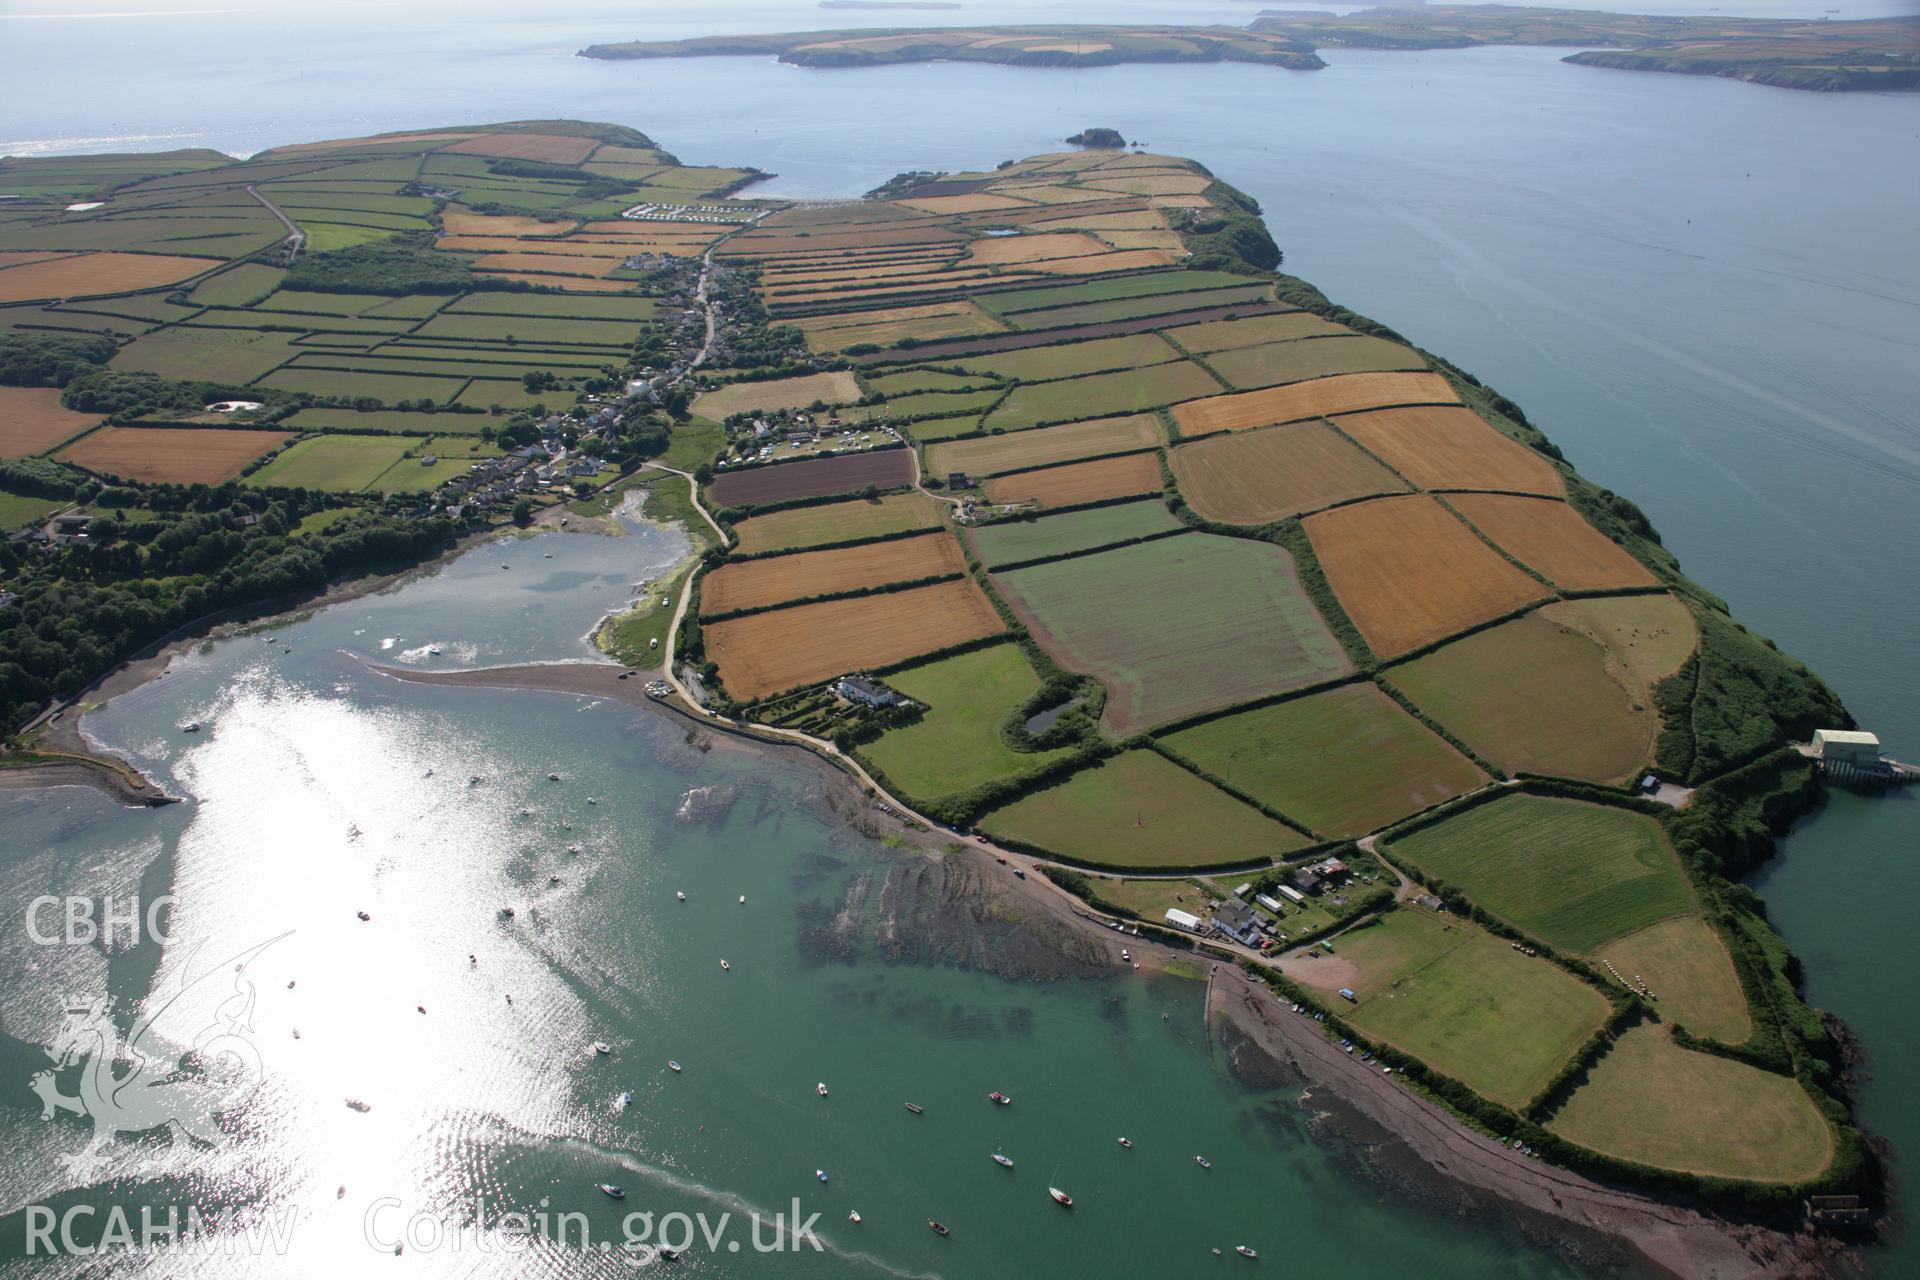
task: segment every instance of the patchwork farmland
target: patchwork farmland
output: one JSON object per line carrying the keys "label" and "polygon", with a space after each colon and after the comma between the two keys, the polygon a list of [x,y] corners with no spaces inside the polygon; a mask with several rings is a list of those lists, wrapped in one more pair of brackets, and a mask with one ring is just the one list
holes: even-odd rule
{"label": "patchwork farmland", "polygon": [[[634,476],[654,457],[690,477],[723,533],[612,629],[719,715],[829,738],[908,808],[964,834],[1073,864],[1092,878],[1089,903],[1191,904],[1206,931],[1212,900],[1256,881],[1240,957],[1273,965],[1303,999],[1501,1132],[1529,1122],[1592,1158],[1768,1184],[1817,1177],[1852,1139],[1826,1122],[1781,958],[1700,850],[1745,834],[1723,825],[1747,800],[1792,789],[1805,765],[1777,748],[1838,705],[1803,671],[1739,630],[1622,506],[1600,500],[1502,398],[1272,269],[1262,230],[1236,196],[1187,161],[1097,150],[1039,157],[972,174],[906,176],[867,200],[793,207],[733,196],[754,172],[681,165],[639,134],[545,121],[280,148],[246,160],[134,160],[93,209],[35,195],[0,221],[0,341],[76,343],[83,370],[74,395],[58,387],[0,389],[0,454],[79,470],[88,489],[207,485],[199,498],[235,537],[319,541],[382,520],[476,531],[515,517],[599,516],[643,493],[651,515],[703,524],[681,474]],[[11,523],[44,522],[70,500],[0,487]],[[1692,800],[1678,814],[1632,793],[1649,771]],[[1767,1150],[1729,1132],[1749,1097]],[[237,513],[292,511],[252,535]],[[0,193],[34,162],[0,160]],[[297,252],[264,199],[302,229]]]}

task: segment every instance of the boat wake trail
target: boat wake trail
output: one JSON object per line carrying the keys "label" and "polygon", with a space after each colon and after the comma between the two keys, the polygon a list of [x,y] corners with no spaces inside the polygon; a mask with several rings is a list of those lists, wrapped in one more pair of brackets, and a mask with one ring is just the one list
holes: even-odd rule
{"label": "boat wake trail", "polygon": [[[713,1186],[640,1159],[625,1150],[605,1146],[580,1138],[562,1135],[540,1135],[518,1132],[501,1137],[611,1162],[633,1177],[680,1194],[704,1199],[742,1219],[758,1218],[761,1222],[772,1221],[774,1214],[735,1192]],[[899,1280],[942,1280],[937,1272],[903,1270],[882,1259],[858,1249],[850,1249],[817,1230],[814,1234],[824,1253],[838,1259]]]}

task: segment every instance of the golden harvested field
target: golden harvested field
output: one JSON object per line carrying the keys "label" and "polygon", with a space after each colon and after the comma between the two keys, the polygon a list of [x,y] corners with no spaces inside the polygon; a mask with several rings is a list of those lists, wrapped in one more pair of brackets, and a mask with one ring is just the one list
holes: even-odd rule
{"label": "golden harvested field", "polygon": [[904,262],[883,262],[869,266],[859,262],[843,266],[787,272],[765,272],[762,277],[763,286],[770,291],[839,282],[861,282],[925,276],[946,269],[946,259],[917,259]]}
{"label": "golden harvested field", "polygon": [[957,542],[943,530],[909,538],[723,564],[705,575],[700,582],[700,607],[703,615],[714,615],[898,582],[913,581],[964,573],[966,564]]}
{"label": "golden harvested field", "polygon": [[1458,397],[1444,378],[1435,373],[1357,373],[1268,389],[1213,397],[1176,406],[1172,412],[1181,434],[1191,436],[1222,430],[1244,430],[1278,423],[1394,405],[1443,403],[1458,404]]}
{"label": "golden harvested field", "polygon": [[1109,252],[1096,256],[1057,259],[1028,264],[1030,270],[1049,275],[1076,275],[1139,270],[1169,266],[1174,262],[1172,256],[1158,249],[1135,249]]}
{"label": "golden harvested field", "polygon": [[1589,524],[1574,508],[1560,500],[1497,494],[1470,493],[1450,495],[1449,503],[1496,544],[1563,590],[1586,590],[1657,585],[1657,578],[1628,552]]}
{"label": "golden harvested field", "polygon": [[1631,679],[1628,669],[1590,630],[1559,624],[1543,609],[1459,640],[1386,672],[1391,683],[1483,758],[1510,774],[1524,771],[1605,783],[1623,782],[1633,777],[1651,756],[1661,723],[1645,687]]}
{"label": "golden harvested field", "polygon": [[928,472],[941,476],[954,471],[980,476],[1048,465],[1158,445],[1163,438],[1156,418],[1148,413],[1098,419],[999,435],[944,442],[928,446],[926,453]]}
{"label": "golden harvested field", "polygon": [[958,301],[918,306],[880,308],[849,314],[796,318],[790,321],[806,334],[808,345],[816,351],[836,351],[867,342],[887,347],[909,337],[922,341],[1002,332],[1007,327],[970,302]]}
{"label": "golden harvested field", "polygon": [[1404,492],[1406,487],[1384,467],[1323,423],[1309,421],[1243,433],[1220,435],[1175,447],[1168,458],[1183,497],[1205,518],[1233,524],[1260,525],[1368,495]]}
{"label": "golden harvested field", "polygon": [[928,245],[958,242],[962,238],[958,232],[938,227],[883,227],[845,232],[820,232],[791,235],[751,232],[742,234],[729,241],[720,251],[726,256],[761,256],[785,254],[812,254],[835,249],[856,249],[883,246]]}
{"label": "golden harvested field", "polygon": [[1581,632],[1608,650],[1612,659],[1620,664],[1622,676],[1638,686],[1649,699],[1655,684],[1678,671],[1699,647],[1699,627],[1690,609],[1673,595],[1655,594],[1560,601],[1542,607],[1539,615],[1555,623]]}
{"label": "golden harvested field", "polygon": [[1158,493],[1163,489],[1159,454],[1149,452],[1075,463],[990,479],[983,487],[988,500],[997,503],[1033,502],[1045,507],[1061,507],[1138,494]]}
{"label": "golden harvested field", "polygon": [[1431,406],[1380,410],[1337,418],[1336,425],[1419,487],[1429,489],[1492,489],[1560,496],[1565,490],[1561,475],[1549,459],[1498,431],[1465,406]]}
{"label": "golden harvested field", "polygon": [[1190,324],[1166,330],[1165,335],[1185,349],[1202,355],[1306,338],[1350,334],[1352,330],[1308,312],[1296,311]]}
{"label": "golden harvested field", "polygon": [[1179,195],[1198,195],[1212,185],[1213,180],[1197,173],[1166,173],[1162,174],[1143,174],[1139,176],[1089,177],[1082,187],[1101,191],[1154,196]]}
{"label": "golden harvested field", "polygon": [[795,606],[709,624],[701,629],[706,652],[718,665],[727,692],[737,699],[751,699],[825,680],[845,673],[888,665],[922,654],[1002,632],[1006,628],[988,599],[970,579],[891,593]]}
{"label": "golden harvested field", "polygon": [[1775,1183],[1794,1183],[1815,1178],[1833,1161],[1833,1135],[1824,1117],[1794,1078],[1769,1073],[1742,1061],[1680,1048],[1664,1027],[1647,1024],[1629,1029],[1592,1069],[1588,1077],[1547,1124],[1553,1132],[1584,1147],[1633,1162],[1712,1176]]}
{"label": "golden harvested field", "polygon": [[40,453],[72,437],[99,420],[100,415],[76,413],[61,406],[59,389],[0,387],[0,458],[18,458]]}
{"label": "golden harvested field", "polygon": [[988,237],[974,241],[968,248],[968,261],[982,265],[1031,262],[1080,256],[1105,254],[1108,247],[1092,237],[1073,232]]}
{"label": "golden harvested field", "polygon": [[443,153],[466,154],[510,158],[567,166],[580,164],[599,144],[597,139],[527,133],[496,133],[473,138],[440,149]]}
{"label": "golden harvested field", "polygon": [[750,518],[735,526],[740,554],[797,549],[939,526],[945,506],[915,492],[784,510]]}
{"label": "golden harvested field", "polygon": [[1376,655],[1391,658],[1511,611],[1547,594],[1542,586],[1509,563],[1431,497],[1409,496],[1376,499],[1311,515],[1303,523],[1327,579],[1339,601]]}
{"label": "golden harvested field", "polygon": [[443,230],[449,236],[482,236],[515,237],[526,235],[543,236],[557,236],[572,230],[577,224],[571,219],[548,221],[528,216],[479,214],[459,207],[450,207],[443,211],[441,218]]}
{"label": "golden harvested field", "polygon": [[9,250],[0,252],[0,269],[32,262],[42,261],[61,256],[59,250]]}
{"label": "golden harvested field", "polygon": [[1626,978],[1643,980],[1655,994],[1662,1017],[1676,1020],[1693,1032],[1732,1046],[1742,1044],[1751,1036],[1752,1024],[1747,1002],[1725,944],[1711,925],[1698,914],[1689,914],[1654,923],[1596,949],[1595,958],[1611,962]]}
{"label": "golden harvested field", "polygon": [[734,413],[756,410],[801,409],[817,400],[832,405],[851,403],[859,399],[862,394],[852,374],[842,370],[787,378],[734,383],[700,395],[693,404],[694,412],[717,422]]}
{"label": "golden harvested field", "polygon": [[1175,232],[1168,230],[1142,230],[1138,231],[1108,230],[1099,233],[1103,240],[1120,250],[1143,249],[1155,250],[1171,256],[1181,254],[1185,247],[1181,237]]}
{"label": "golden harvested field", "polygon": [[854,291],[830,290],[810,293],[785,295],[771,300],[778,306],[793,307],[821,304],[844,306],[859,302],[874,301],[882,302],[909,301],[916,295],[994,286],[1038,278],[1027,274],[988,274],[976,272],[955,272],[921,282],[902,284],[897,287],[879,287],[883,282]]}
{"label": "golden harvested field", "polygon": [[92,432],[56,455],[56,459],[102,474],[148,483],[219,484],[235,478],[250,461],[294,438],[294,433],[210,428],[149,429],[105,427]]}
{"label": "golden harvested field", "polygon": [[117,293],[181,281],[220,265],[220,259],[139,253],[100,252],[63,255],[0,269],[0,303],[46,298],[64,298],[111,292]]}
{"label": "golden harvested field", "polygon": [[930,214],[954,214],[1024,207],[1026,202],[1006,196],[983,193],[970,193],[950,196],[936,196],[898,201],[902,206]]}

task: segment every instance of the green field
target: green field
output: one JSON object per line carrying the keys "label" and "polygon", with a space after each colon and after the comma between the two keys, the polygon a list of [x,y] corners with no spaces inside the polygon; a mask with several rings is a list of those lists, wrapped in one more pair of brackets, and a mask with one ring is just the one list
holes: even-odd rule
{"label": "green field", "polygon": [[294,335],[238,329],[202,329],[176,326],[151,333],[119,351],[110,363],[113,369],[153,373],[163,377],[186,380],[201,379],[240,384],[248,383],[300,354],[290,343]]}
{"label": "green field", "polygon": [[1181,354],[1156,334],[1146,333],[1081,342],[1051,345],[956,361],[955,366],[980,374],[1022,383],[1075,377],[1114,370],[1139,368],[1181,359]]}
{"label": "green field", "polygon": [[1490,911],[1555,948],[1584,953],[1654,922],[1693,912],[1696,904],[1682,869],[1658,822],[1650,816],[1589,803],[1514,793],[1392,840],[1387,849],[1438,881],[1456,887]]}
{"label": "green field", "polygon": [[420,446],[420,454],[433,456],[437,459],[432,465],[424,465],[420,457],[401,458],[366,486],[386,494],[428,492],[465,473],[474,462],[472,456],[444,456],[437,454],[432,446]]}
{"label": "green field", "polygon": [[1040,309],[1153,295],[1173,294],[1227,286],[1241,286],[1247,283],[1246,277],[1211,271],[1172,271],[1124,275],[1078,284],[997,292],[980,296],[975,300],[986,309],[999,315],[1012,315]]}
{"label": "green field", "polygon": [[977,825],[988,834],[1086,863],[1120,867],[1202,866],[1276,858],[1304,846],[1304,838],[1149,750],[1129,751],[984,816]]}
{"label": "green field", "polygon": [[379,309],[398,300],[388,295],[338,293],[283,289],[253,305],[253,309],[277,313],[311,314],[331,316],[355,316]]}
{"label": "green field", "polygon": [[1314,830],[1336,836],[1357,837],[1477,787],[1488,780],[1473,763],[1409,715],[1371,683],[1360,683],[1227,716],[1168,735],[1162,744],[1209,773]]}
{"label": "green field", "polygon": [[1241,284],[1232,286],[1192,292],[1117,299],[1049,310],[1023,313],[1009,317],[1011,323],[1024,330],[1033,331],[1082,325],[1108,323],[1120,320],[1268,301],[1272,295],[1271,286],[1264,284]]}
{"label": "green field", "polygon": [[246,477],[242,483],[257,488],[280,486],[335,491],[357,491],[369,487],[400,460],[403,452],[422,443],[417,439],[403,437],[322,435],[296,441],[261,469]]}
{"label": "green field", "polygon": [[393,230],[330,222],[300,222],[307,235],[306,248],[311,253],[326,253],[390,237],[394,234]]}
{"label": "green field", "polygon": [[1108,417],[1222,393],[1219,383],[1198,365],[1186,361],[1018,387],[984,419],[986,427],[1011,430],[1051,423]]}
{"label": "green field", "polygon": [[[1363,1032],[1415,1056],[1494,1101],[1517,1109],[1526,1106],[1603,1023],[1611,1008],[1603,994],[1541,958],[1525,956],[1503,940],[1464,923],[1447,924],[1438,917],[1401,908],[1379,923],[1342,936],[1332,963],[1345,962],[1356,968],[1360,1003],[1346,1017]],[[1450,928],[1455,932],[1435,939],[1431,933]]]}
{"label": "green field", "polygon": [[0,489],[0,530],[11,530],[47,516],[69,504],[69,500],[17,494]]}
{"label": "green field", "polygon": [[970,530],[966,535],[980,560],[990,568],[1102,547],[1182,529],[1182,523],[1157,499],[1100,507],[1058,515],[994,523]]}
{"label": "green field", "polygon": [[1712,1176],[1794,1184],[1817,1177],[1832,1162],[1833,1140],[1829,1125],[1805,1092],[1791,1077],[1773,1074],[1737,1060],[1681,1049],[1659,1027],[1645,1025],[1629,1030],[1596,1064],[1587,1082],[1570,1097],[1547,1126],[1557,1134],[1590,1149],[1633,1162]]}
{"label": "green field", "polygon": [[[260,380],[257,385],[324,396],[354,399],[368,397],[392,404],[402,400],[428,400],[442,404],[460,391],[467,380],[458,377],[444,378],[319,370],[281,369]],[[513,389],[520,390],[519,383],[513,383]]]}
{"label": "green field", "polygon": [[370,431],[409,434],[452,434],[477,435],[481,427],[493,421],[485,414],[434,413],[388,410],[357,411],[349,409],[302,408],[285,420],[283,425],[302,431]]}
{"label": "green field", "polygon": [[189,299],[197,304],[212,306],[244,306],[272,293],[286,273],[283,269],[252,263],[244,263],[222,272],[203,281],[193,289]]}
{"label": "green field", "polygon": [[1040,680],[1016,644],[1002,643],[889,674],[884,682],[927,708],[917,723],[887,732],[859,751],[908,797],[926,800],[969,790],[986,782],[1018,776],[1067,755],[1068,751],[1022,752],[1013,750],[1002,737],[1002,726],[1011,713],[1040,690]]}
{"label": "green field", "polygon": [[479,292],[463,296],[446,309],[449,315],[485,314],[536,317],[554,317],[635,323],[652,318],[658,310],[658,301],[647,297],[598,294],[544,294],[516,292]]}
{"label": "green field", "polygon": [[1376,371],[1425,370],[1428,362],[1409,346],[1375,337],[1358,335],[1283,342],[1219,352],[1207,356],[1208,365],[1237,390],[1248,390],[1339,374]]}
{"label": "green field", "polygon": [[511,340],[519,343],[606,347],[626,351],[639,335],[639,322],[506,315],[460,314],[444,311],[425,322],[414,332],[417,338]]}
{"label": "green field", "polygon": [[[875,407],[871,412],[882,412],[900,419],[923,417],[947,417],[959,414],[977,414],[996,402],[1003,393],[998,387],[981,390],[952,392],[927,392],[895,397],[883,405]],[[870,412],[864,409],[852,409],[849,413],[858,414]]]}
{"label": "green field", "polygon": [[1110,691],[1102,725],[1120,735],[1344,675],[1352,666],[1299,583],[1289,554],[1272,544],[1194,533],[994,575],[997,585],[1037,639],[1065,668],[1098,676]]}
{"label": "green field", "polygon": [[933,369],[917,369],[861,379],[868,390],[891,396],[924,391],[962,391],[982,389],[991,384],[989,379],[964,376]]}
{"label": "green field", "polygon": [[1289,312],[1190,324],[1165,331],[1165,336],[1187,351],[1204,354],[1312,337],[1350,334],[1352,330],[1308,312]]}

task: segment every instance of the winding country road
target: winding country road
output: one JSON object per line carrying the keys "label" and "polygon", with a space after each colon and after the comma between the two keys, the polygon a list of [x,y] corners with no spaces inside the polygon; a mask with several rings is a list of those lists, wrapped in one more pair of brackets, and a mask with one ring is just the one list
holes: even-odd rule
{"label": "winding country road", "polygon": [[305,232],[282,210],[270,199],[259,192],[254,185],[246,185],[245,191],[279,220],[289,233],[282,243],[289,245],[289,257],[295,257],[304,249],[307,237]]}

